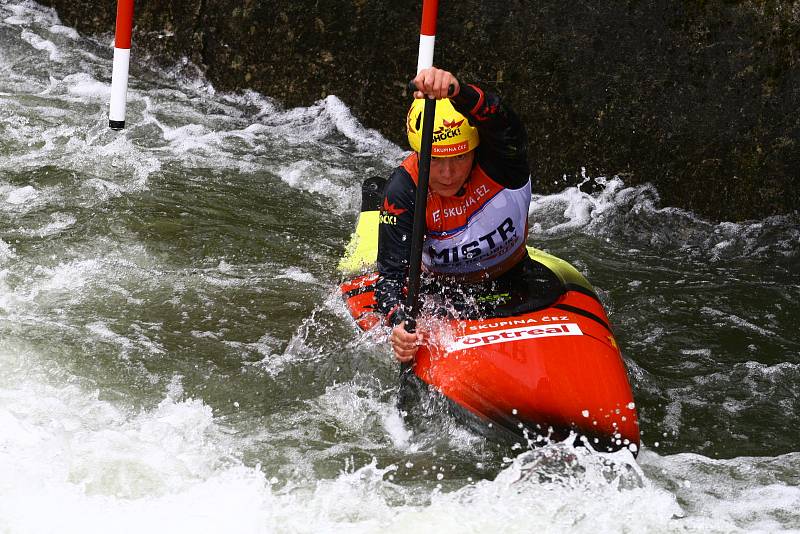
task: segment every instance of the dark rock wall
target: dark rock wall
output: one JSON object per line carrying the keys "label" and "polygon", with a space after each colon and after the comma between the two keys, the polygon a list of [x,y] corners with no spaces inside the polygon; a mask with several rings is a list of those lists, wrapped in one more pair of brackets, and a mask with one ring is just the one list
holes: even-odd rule
{"label": "dark rock wall", "polygon": [[[585,165],[588,175],[624,175],[627,184],[655,182],[665,205],[682,206],[714,219],[739,220],[800,210],[800,0],[750,1],[659,0],[623,1],[441,0],[435,64],[455,71],[461,80],[478,82],[500,93],[511,102],[529,128],[532,173],[540,193],[563,189],[562,175],[574,178]],[[133,55],[169,65],[185,56],[201,67],[218,90],[255,89],[290,106],[307,105],[328,94],[337,94],[366,126],[376,128],[398,143],[404,144],[403,122],[410,97],[404,88],[416,68],[420,2],[394,2],[386,0],[158,0],[138,0]],[[44,0],[57,9],[63,21],[87,33],[113,33],[115,1]]]}

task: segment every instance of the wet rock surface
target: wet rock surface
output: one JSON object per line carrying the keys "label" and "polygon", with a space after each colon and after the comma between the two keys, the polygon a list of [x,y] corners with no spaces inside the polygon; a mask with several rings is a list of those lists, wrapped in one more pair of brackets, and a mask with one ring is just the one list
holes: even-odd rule
{"label": "wet rock surface", "polygon": [[[441,3],[435,63],[456,72],[462,81],[480,83],[508,99],[529,128],[531,170],[537,192],[553,192],[580,180],[582,166],[590,176],[620,174],[628,184],[655,183],[665,205],[680,206],[716,220],[741,220],[797,211],[800,202],[800,1],[705,1],[553,2],[468,0]],[[420,2],[391,2],[383,0],[254,1],[250,0],[139,0],[136,6],[133,60],[173,65],[185,58],[200,67],[218,90],[255,89],[289,106],[309,104],[331,93],[341,98],[363,124],[404,145],[403,122],[410,97],[405,87],[416,67]],[[112,35],[114,27],[115,1],[46,0],[42,3],[56,8],[63,22],[85,33]]]}

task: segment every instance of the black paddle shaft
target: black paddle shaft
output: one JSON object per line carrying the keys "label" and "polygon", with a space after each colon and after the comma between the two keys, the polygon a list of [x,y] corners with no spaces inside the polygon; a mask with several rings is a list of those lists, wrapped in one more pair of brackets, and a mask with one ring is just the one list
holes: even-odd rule
{"label": "black paddle shaft", "polygon": [[419,315],[420,307],[419,293],[423,244],[426,231],[426,214],[432,143],[436,100],[432,98],[426,98],[424,108],[422,136],[418,162],[419,171],[415,202],[409,269],[408,288],[406,307],[408,311],[408,318],[405,323],[405,329],[409,332],[414,332],[416,327],[416,319]]}

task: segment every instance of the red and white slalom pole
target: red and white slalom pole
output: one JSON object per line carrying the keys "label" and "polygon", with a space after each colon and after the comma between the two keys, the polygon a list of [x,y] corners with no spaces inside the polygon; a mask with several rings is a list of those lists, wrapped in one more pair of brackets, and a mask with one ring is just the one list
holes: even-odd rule
{"label": "red and white slalom pole", "polygon": [[417,72],[429,67],[433,66],[433,60],[438,12],[438,0],[424,0],[420,36]]}
{"label": "red and white slalom pole", "polygon": [[134,6],[134,0],[118,0],[117,11],[112,79],[109,118],[109,127],[114,130],[122,130],[125,126],[126,105],[131,41]]}

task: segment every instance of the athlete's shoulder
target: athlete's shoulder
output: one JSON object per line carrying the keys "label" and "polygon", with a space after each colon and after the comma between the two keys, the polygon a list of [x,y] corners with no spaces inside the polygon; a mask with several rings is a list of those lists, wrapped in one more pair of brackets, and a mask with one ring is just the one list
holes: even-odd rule
{"label": "athlete's shoulder", "polygon": [[408,170],[403,164],[393,170],[385,186],[384,191],[385,197],[393,199],[400,198],[414,198],[416,193],[416,184]]}
{"label": "athlete's shoulder", "polygon": [[487,151],[482,151],[480,146],[476,149],[477,155],[476,157],[477,161],[476,168],[497,183],[503,187],[512,190],[516,190],[524,188],[530,185],[530,175],[527,165],[527,160],[524,160],[524,165],[511,165],[510,160],[499,160],[496,153]]}

